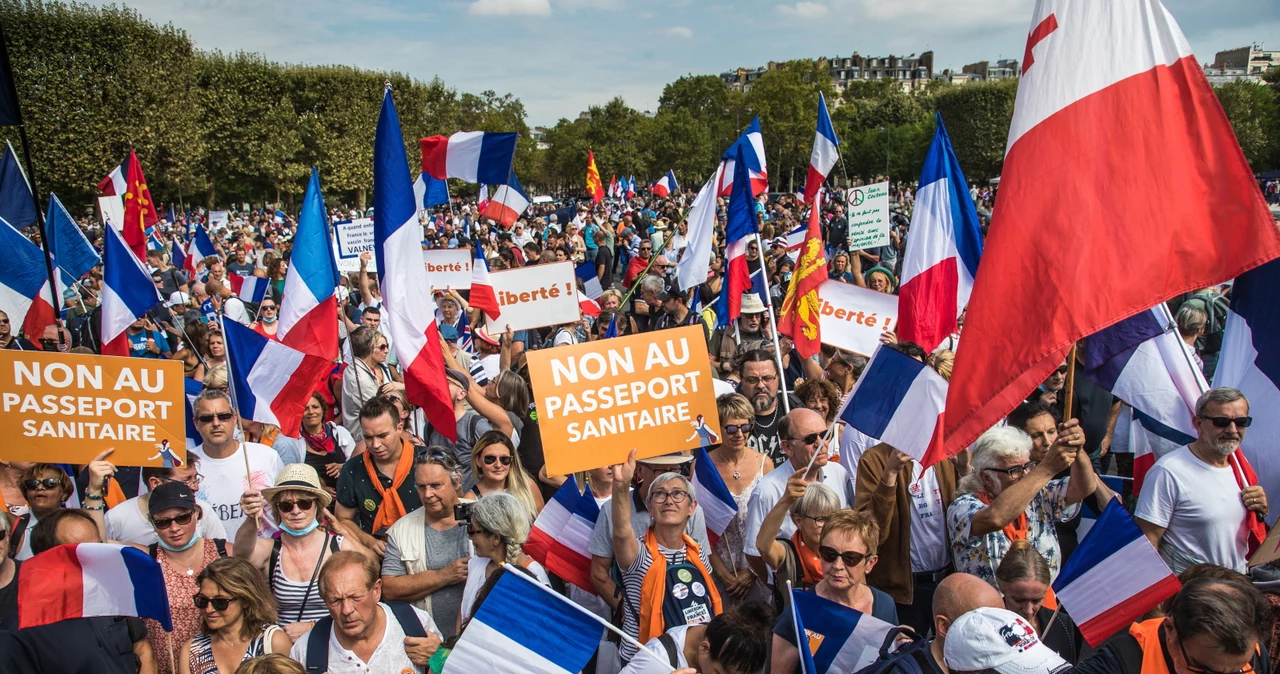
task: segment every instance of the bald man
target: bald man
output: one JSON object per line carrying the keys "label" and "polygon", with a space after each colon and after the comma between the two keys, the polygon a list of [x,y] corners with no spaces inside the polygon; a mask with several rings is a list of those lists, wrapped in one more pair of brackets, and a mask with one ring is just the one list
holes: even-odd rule
{"label": "bald man", "polygon": [[937,671],[943,674],[951,674],[943,659],[946,635],[952,623],[963,614],[981,607],[1003,608],[1004,604],[1003,599],[997,590],[987,582],[976,576],[965,573],[954,573],[946,578],[938,585],[933,598],[932,610],[934,614],[933,627],[935,635],[929,650],[930,658]]}

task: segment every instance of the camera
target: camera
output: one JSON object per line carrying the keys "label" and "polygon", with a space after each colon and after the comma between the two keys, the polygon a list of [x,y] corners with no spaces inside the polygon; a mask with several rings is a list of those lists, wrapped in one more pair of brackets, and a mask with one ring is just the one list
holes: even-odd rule
{"label": "camera", "polygon": [[474,501],[455,503],[454,510],[454,518],[459,521],[469,521],[471,518],[471,512],[474,505]]}

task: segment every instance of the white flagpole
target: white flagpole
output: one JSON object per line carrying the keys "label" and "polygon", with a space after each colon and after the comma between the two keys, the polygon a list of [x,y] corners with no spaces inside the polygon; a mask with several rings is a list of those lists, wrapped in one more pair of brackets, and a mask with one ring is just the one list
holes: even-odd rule
{"label": "white flagpole", "polygon": [[778,372],[779,388],[785,412],[789,414],[790,410],[789,399],[781,357],[777,323],[769,288],[768,270],[765,258],[766,253],[758,231],[755,235],[761,266],[761,272],[764,277],[765,295],[765,303],[769,321],[772,329],[772,338]]}

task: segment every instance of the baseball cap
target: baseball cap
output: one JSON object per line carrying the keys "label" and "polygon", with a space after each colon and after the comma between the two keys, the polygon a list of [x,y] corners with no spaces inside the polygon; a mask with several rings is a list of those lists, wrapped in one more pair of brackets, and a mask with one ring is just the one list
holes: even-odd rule
{"label": "baseball cap", "polygon": [[465,392],[469,392],[471,381],[469,377],[466,374],[459,370],[451,368],[446,368],[446,377],[458,385]]}
{"label": "baseball cap", "polygon": [[167,304],[170,307],[186,305],[190,299],[188,294],[180,291],[176,291],[169,296]]}
{"label": "baseball cap", "polygon": [[688,293],[677,286],[672,285],[660,293],[657,296],[660,301],[664,301],[670,299],[688,300]]}
{"label": "baseball cap", "polygon": [[442,338],[448,341],[456,341],[458,338],[458,331],[453,325],[441,325],[439,328],[439,332]]}
{"label": "baseball cap", "polygon": [[1038,638],[1036,628],[1019,615],[1005,609],[982,607],[964,614],[954,621],[946,636],[944,651],[944,662],[952,671],[981,671],[990,669],[1001,674],[1056,674],[1070,670],[1071,666]]}
{"label": "baseball cap", "polygon": [[165,482],[152,489],[148,501],[148,514],[153,517],[158,513],[171,508],[179,508],[187,510],[195,510],[197,506],[193,490],[183,482]]}

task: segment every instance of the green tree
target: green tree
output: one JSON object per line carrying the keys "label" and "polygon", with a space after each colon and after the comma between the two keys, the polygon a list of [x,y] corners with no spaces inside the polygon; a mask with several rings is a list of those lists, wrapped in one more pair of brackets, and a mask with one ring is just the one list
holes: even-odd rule
{"label": "green tree", "polygon": [[949,87],[939,91],[933,98],[936,109],[941,115],[966,178],[974,182],[999,176],[1003,162],[1018,84],[1016,78],[993,82],[972,84],[959,87]]}
{"label": "green tree", "polygon": [[1235,81],[1216,87],[1216,93],[1248,162],[1255,172],[1263,172],[1276,167],[1277,149],[1280,144],[1280,128],[1277,123],[1280,116],[1280,107],[1276,90],[1268,86],[1246,81]]}
{"label": "green tree", "polygon": [[824,93],[828,100],[834,100],[834,88],[827,69],[818,67],[817,61],[789,61],[767,72],[755,81],[745,96],[745,103],[748,109],[760,117],[762,135],[766,151],[771,188],[779,190],[794,191],[803,185],[812,148],[819,91]]}

